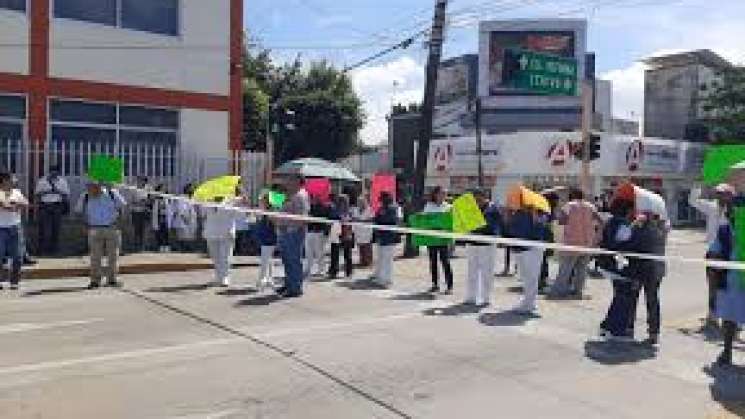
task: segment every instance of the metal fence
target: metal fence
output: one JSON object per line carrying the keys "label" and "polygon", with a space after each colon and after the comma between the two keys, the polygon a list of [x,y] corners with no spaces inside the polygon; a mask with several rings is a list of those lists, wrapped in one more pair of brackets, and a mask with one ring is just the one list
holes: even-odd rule
{"label": "metal fence", "polygon": [[98,155],[114,156],[123,160],[125,183],[133,184],[138,176],[147,176],[152,184],[164,184],[170,192],[179,193],[187,183],[197,184],[211,177],[229,174],[242,175],[245,192],[255,198],[264,184],[265,154],[240,151],[234,152],[227,158],[206,158],[183,150],[179,145],[135,143],[118,145],[104,142],[72,140],[50,140],[43,143],[29,142],[17,139],[0,138],[0,166],[7,169],[17,176],[21,188],[30,196],[33,192],[34,184],[37,179],[47,173],[52,166],[57,166],[70,185],[72,198],[77,197],[84,188],[87,178],[88,168],[92,157]]}

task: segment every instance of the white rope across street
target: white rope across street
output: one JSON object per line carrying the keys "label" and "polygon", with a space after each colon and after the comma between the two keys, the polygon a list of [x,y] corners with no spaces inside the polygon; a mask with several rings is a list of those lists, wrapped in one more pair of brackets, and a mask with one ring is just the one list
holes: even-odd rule
{"label": "white rope across street", "polygon": [[620,252],[594,247],[571,246],[563,244],[534,241],[521,239],[467,234],[437,230],[430,230],[398,226],[394,226],[352,221],[342,223],[337,220],[263,210],[257,208],[239,207],[224,204],[200,202],[184,196],[146,190],[128,185],[120,185],[119,188],[135,191],[139,191],[169,199],[187,202],[196,206],[230,210],[247,214],[268,216],[275,218],[315,223],[334,224],[340,223],[346,225],[363,227],[377,230],[436,237],[464,241],[520,247],[541,248],[547,250],[570,252],[592,255],[604,255],[616,257],[620,260],[633,258],[672,263],[680,263],[721,269],[745,271],[745,263],[741,262],[716,260],[699,258],[692,258],[675,255],[657,255],[642,253]]}

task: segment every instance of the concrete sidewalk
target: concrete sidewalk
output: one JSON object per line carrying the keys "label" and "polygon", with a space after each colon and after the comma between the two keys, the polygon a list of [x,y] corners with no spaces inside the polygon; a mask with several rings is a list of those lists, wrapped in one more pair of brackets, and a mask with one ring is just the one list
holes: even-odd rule
{"label": "concrete sidewalk", "polygon": [[[123,255],[119,260],[119,274],[139,274],[177,272],[211,269],[212,265],[211,260],[206,256],[195,253],[138,253]],[[23,267],[22,274],[23,279],[57,279],[81,277],[89,276],[89,257],[46,258],[39,258],[36,265]],[[246,256],[235,257],[235,267],[241,267],[258,266],[256,257]]]}

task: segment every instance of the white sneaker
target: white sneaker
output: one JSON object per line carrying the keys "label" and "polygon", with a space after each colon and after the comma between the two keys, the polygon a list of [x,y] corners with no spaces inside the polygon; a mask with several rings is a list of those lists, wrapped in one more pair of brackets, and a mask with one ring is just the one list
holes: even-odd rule
{"label": "white sneaker", "polygon": [[228,277],[226,277],[221,280],[220,285],[223,287],[229,287],[231,282],[230,278]]}

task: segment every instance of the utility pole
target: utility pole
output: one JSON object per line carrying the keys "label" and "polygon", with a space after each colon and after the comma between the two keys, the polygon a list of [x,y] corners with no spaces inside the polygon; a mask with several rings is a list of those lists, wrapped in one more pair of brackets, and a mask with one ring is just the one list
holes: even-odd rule
{"label": "utility pole", "polygon": [[592,80],[584,80],[582,84],[582,139],[583,153],[581,177],[581,187],[585,194],[587,199],[591,199],[593,192],[593,188],[591,180],[590,168],[591,160],[591,147],[592,121],[594,112],[593,108],[594,96],[594,90]]}
{"label": "utility pole", "polygon": [[272,186],[272,180],[274,164],[273,162],[274,154],[274,137],[272,133],[271,118],[271,114],[272,112],[271,107],[269,113],[266,120],[266,142],[265,155],[266,153],[264,180],[265,178],[265,186],[270,187]]}
{"label": "utility pole", "polygon": [[435,11],[429,45],[429,55],[426,70],[426,76],[424,98],[421,113],[419,143],[417,148],[414,189],[414,203],[417,210],[421,210],[424,205],[424,197],[425,179],[427,171],[427,163],[433,128],[433,121],[435,94],[438,77],[438,72],[442,51],[447,4],[448,0],[436,0]]}
{"label": "utility pole", "polygon": [[477,173],[478,179],[478,188],[480,189],[484,187],[483,159],[482,158],[483,153],[481,125],[482,125],[482,102],[480,97],[475,99],[475,119],[476,141],[476,149],[478,161]]}

